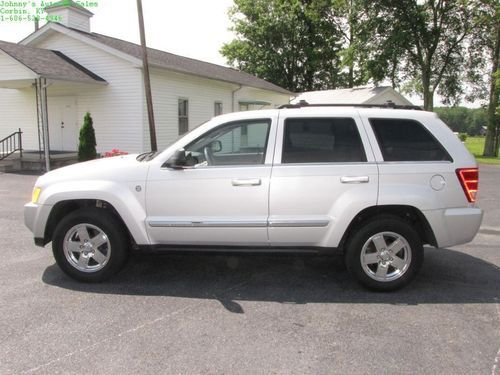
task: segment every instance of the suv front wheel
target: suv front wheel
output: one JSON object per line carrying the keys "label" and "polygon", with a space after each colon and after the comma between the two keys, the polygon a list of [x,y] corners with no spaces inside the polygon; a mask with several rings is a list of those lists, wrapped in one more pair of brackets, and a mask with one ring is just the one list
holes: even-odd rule
{"label": "suv front wheel", "polygon": [[421,240],[414,229],[400,218],[391,216],[383,216],[369,221],[353,235],[347,244],[345,258],[347,268],[360,283],[373,290],[386,291],[398,289],[409,283],[417,274],[423,262],[423,248]]}
{"label": "suv front wheel", "polygon": [[112,213],[102,209],[79,209],[65,216],[56,227],[53,238],[53,253],[57,263],[64,272],[73,278],[80,281],[93,282],[103,281],[118,272],[124,265],[128,256],[128,247],[127,236],[122,224]]}

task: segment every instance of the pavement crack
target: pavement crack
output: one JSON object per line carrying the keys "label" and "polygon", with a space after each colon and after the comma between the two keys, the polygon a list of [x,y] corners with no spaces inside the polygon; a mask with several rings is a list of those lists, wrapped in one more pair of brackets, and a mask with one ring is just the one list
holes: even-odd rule
{"label": "pavement crack", "polygon": [[193,306],[187,306],[177,310],[169,314],[164,315],[152,320],[147,321],[134,327],[120,332],[116,334],[106,338],[98,341],[84,348],[73,351],[65,354],[59,357],[37,366],[22,372],[24,374],[33,373],[43,368],[59,362],[82,352],[86,352],[90,349],[100,345],[111,341],[114,339],[119,338],[123,336],[140,330],[146,327],[151,326],[159,322],[183,312],[192,307]]}

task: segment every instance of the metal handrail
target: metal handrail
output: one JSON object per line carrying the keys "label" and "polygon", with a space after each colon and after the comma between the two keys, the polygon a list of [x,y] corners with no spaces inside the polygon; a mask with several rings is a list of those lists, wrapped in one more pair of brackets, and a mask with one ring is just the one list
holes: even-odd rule
{"label": "metal handrail", "polygon": [[20,153],[20,157],[22,157],[23,148],[22,147],[22,132],[19,127],[19,130],[4,138],[0,140],[0,161],[6,158],[18,150]]}

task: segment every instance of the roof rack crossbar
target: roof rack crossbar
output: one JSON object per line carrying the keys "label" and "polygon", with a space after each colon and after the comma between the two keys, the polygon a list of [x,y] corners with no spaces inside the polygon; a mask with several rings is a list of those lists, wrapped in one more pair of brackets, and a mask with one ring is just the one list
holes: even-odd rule
{"label": "roof rack crossbar", "polygon": [[421,106],[409,105],[398,105],[390,101],[386,103],[382,104],[348,104],[330,103],[326,103],[310,104],[305,101],[301,100],[300,103],[294,104],[285,104],[278,107],[278,109],[288,109],[308,107],[348,107],[371,108],[380,108],[401,109],[418,110],[422,110]]}

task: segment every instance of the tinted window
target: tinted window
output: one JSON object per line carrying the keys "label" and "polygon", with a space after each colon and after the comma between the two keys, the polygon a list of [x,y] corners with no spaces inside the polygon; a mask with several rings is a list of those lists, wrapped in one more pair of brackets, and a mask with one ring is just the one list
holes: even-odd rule
{"label": "tinted window", "polygon": [[357,162],[366,161],[364,149],[354,120],[350,118],[297,118],[285,120],[285,128],[283,150],[282,163],[309,163],[332,162]]}
{"label": "tinted window", "polygon": [[396,119],[370,119],[371,124],[377,138],[383,157],[385,161],[451,161],[451,158],[442,146],[422,124],[414,120]]}

